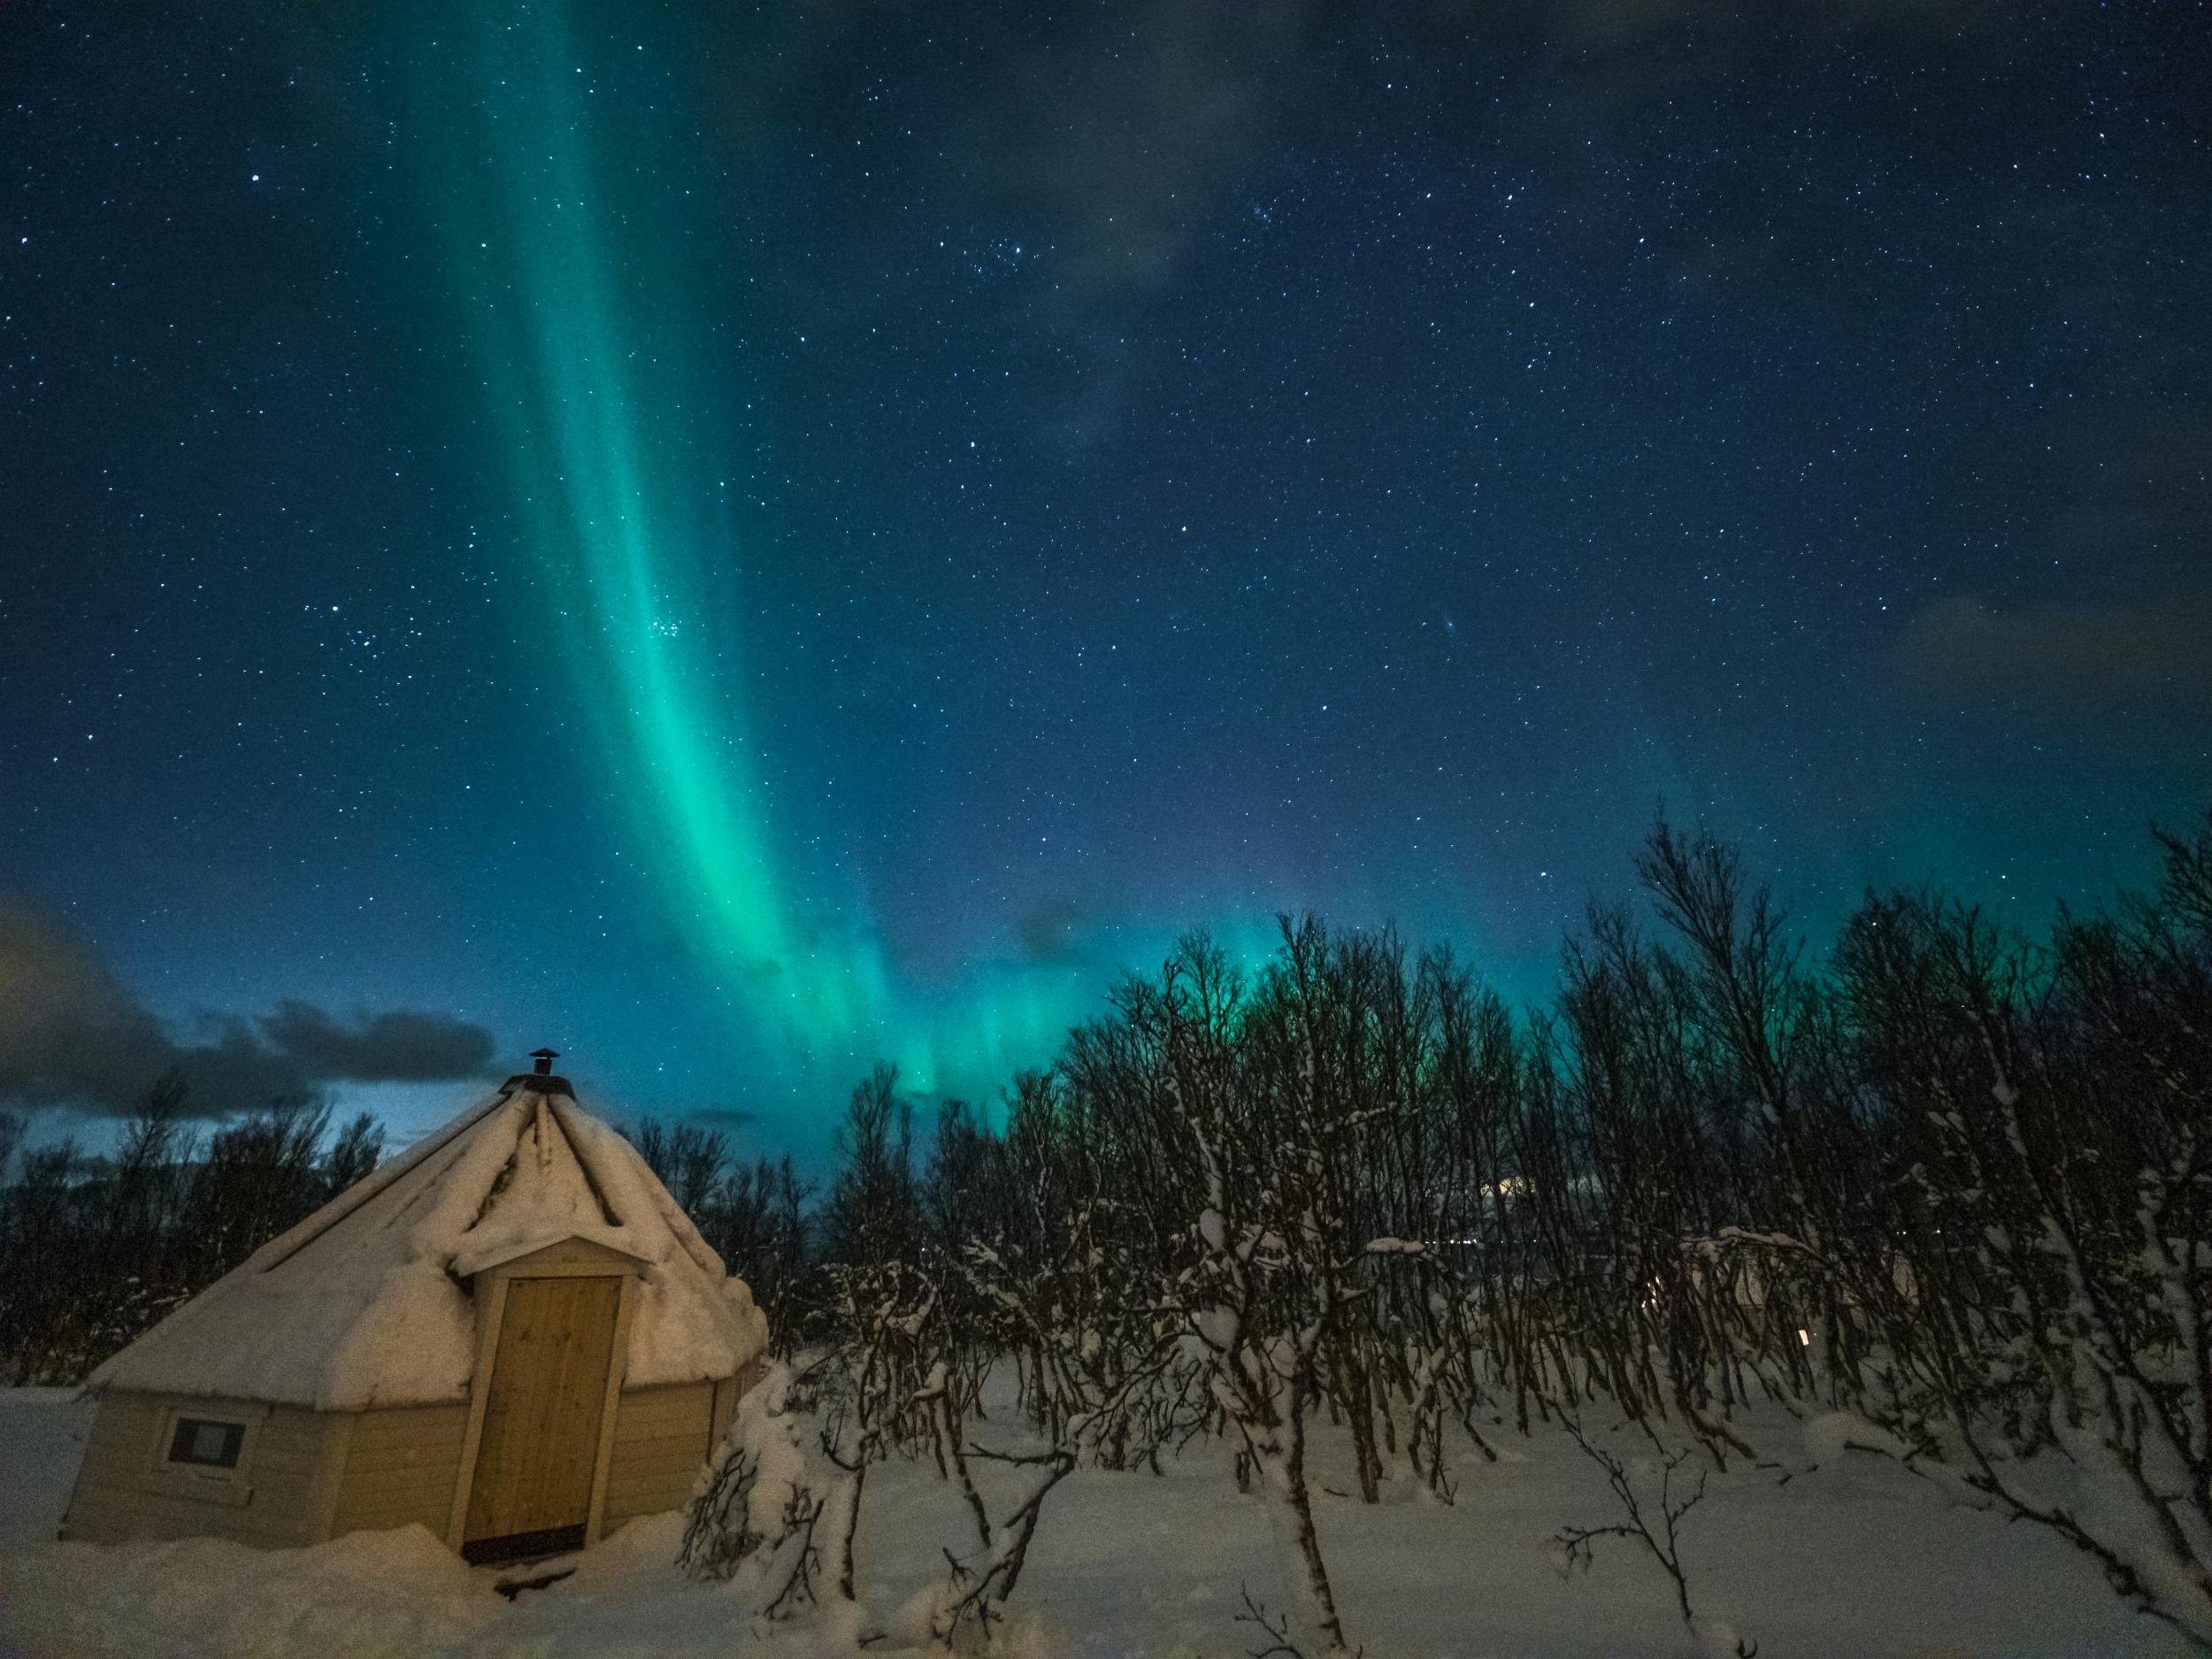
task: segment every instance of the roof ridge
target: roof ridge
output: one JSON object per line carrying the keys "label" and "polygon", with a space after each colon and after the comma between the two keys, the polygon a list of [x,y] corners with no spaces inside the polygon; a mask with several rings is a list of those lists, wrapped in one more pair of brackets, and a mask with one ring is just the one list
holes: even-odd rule
{"label": "roof ridge", "polygon": [[618,1211],[609,1191],[607,1181],[594,1165],[596,1149],[587,1148],[588,1136],[580,1133],[569,1117],[572,1110],[581,1116],[582,1109],[571,1101],[565,1103],[557,1096],[542,1096],[556,1127],[569,1149],[606,1225],[618,1230],[629,1226],[632,1217]]}

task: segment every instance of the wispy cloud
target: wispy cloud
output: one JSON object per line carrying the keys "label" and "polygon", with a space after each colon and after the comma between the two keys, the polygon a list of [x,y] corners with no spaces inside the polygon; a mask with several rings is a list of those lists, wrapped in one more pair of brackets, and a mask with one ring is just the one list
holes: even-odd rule
{"label": "wispy cloud", "polygon": [[1893,647],[1890,664],[1901,687],[1923,703],[1947,710],[2007,706],[2056,714],[2101,714],[2122,709],[2147,715],[2191,716],[2212,711],[2212,591],[2185,590],[2130,600],[2070,602],[2007,607],[1969,594],[1935,600],[1909,618]]}

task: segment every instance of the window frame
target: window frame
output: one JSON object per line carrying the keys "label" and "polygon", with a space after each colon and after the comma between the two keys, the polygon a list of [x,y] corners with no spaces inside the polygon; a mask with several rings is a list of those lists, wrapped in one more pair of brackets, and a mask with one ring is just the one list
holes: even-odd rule
{"label": "window frame", "polygon": [[[197,1473],[227,1474],[238,1471],[244,1460],[244,1442],[248,1424],[231,1417],[188,1415],[180,1410],[176,1415],[165,1461],[169,1466],[187,1468]],[[179,1445],[186,1441],[188,1429],[196,1441],[203,1429],[224,1430],[223,1448],[228,1455],[207,1457],[179,1454]]]}
{"label": "window frame", "polygon": [[[150,1473],[174,1495],[235,1506],[250,1503],[253,1492],[250,1476],[261,1425],[270,1413],[267,1405],[184,1401],[167,1404],[159,1416],[158,1436],[153,1444]],[[181,1423],[188,1421],[216,1423],[241,1430],[238,1455],[234,1464],[225,1467],[174,1460],[171,1455]]]}

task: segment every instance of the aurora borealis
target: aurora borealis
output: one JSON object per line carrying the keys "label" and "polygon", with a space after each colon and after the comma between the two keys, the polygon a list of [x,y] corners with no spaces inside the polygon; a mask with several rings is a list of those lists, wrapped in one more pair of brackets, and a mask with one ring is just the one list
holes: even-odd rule
{"label": "aurora borealis", "polygon": [[508,461],[526,541],[552,604],[548,636],[558,641],[562,695],[592,732],[589,777],[628,810],[632,844],[655,851],[649,899],[711,979],[710,994],[741,1047],[778,1077],[828,1090],[856,1064],[887,1056],[924,1091],[954,1076],[971,1086],[1042,1056],[1082,1008],[1064,974],[1033,972],[997,984],[964,973],[934,997],[896,979],[859,892],[833,863],[810,862],[776,812],[744,692],[751,630],[741,528],[727,508],[728,462],[757,439],[690,353],[690,342],[717,332],[678,201],[651,188],[669,148],[664,131],[599,120],[597,107],[650,104],[653,68],[634,87],[631,57],[583,39],[557,6],[535,8],[526,20],[465,18],[422,49],[436,67],[423,112],[429,152],[415,158],[442,239],[457,322]]}
{"label": "aurora borealis", "polygon": [[[986,1097],[1188,926],[1260,951],[1279,908],[1446,940],[1494,983],[1534,996],[1586,898],[1624,889],[1627,851],[1658,801],[1738,839],[1816,932],[1867,883],[1943,881],[1999,906],[2104,893],[2147,869],[2147,819],[2178,820],[2212,799],[2212,425],[2203,407],[2212,261],[2200,17],[1886,4],[1826,21],[1586,0],[1493,16],[1468,7],[626,8],[457,2],[442,7],[19,12],[6,19],[5,434],[0,461],[0,884],[180,1044],[275,1041],[272,1010],[426,1010],[489,1033],[501,1064],[545,1041],[623,1110],[725,1113],[762,1144],[813,1151],[852,1078],[890,1057],[916,1087]],[[413,1125],[454,1096],[437,1066],[324,1075]]]}
{"label": "aurora borealis", "polygon": [[[708,964],[751,992],[733,1003],[803,1043],[876,1015],[876,987],[863,984],[849,953],[797,945],[740,681],[746,649],[742,583],[719,592],[715,571],[732,563],[736,533],[703,511],[720,487],[703,473],[703,457],[745,438],[715,407],[713,391],[682,364],[684,335],[705,330],[680,257],[649,262],[641,296],[623,291],[616,241],[658,245],[674,231],[663,212],[616,208],[619,176],[597,153],[609,141],[595,119],[572,35],[554,11],[538,13],[529,28],[458,26],[454,69],[433,104],[476,115],[460,151],[485,157],[476,191],[447,206],[448,255],[464,298],[456,334],[484,365],[488,402],[507,453],[526,542],[558,601],[549,636],[558,641],[563,692],[592,722],[599,787],[632,807],[637,842],[659,849],[669,914]],[[639,315],[654,299],[666,314],[657,330]],[[417,163],[430,176],[446,165],[427,157]]]}

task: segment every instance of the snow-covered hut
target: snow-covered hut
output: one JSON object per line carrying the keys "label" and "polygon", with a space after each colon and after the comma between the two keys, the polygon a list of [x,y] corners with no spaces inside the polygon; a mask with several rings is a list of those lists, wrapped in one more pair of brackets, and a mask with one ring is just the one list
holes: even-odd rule
{"label": "snow-covered hut", "polygon": [[498,1560],[588,1544],[629,1518],[680,1505],[761,1364],[766,1326],[753,1302],[626,1139],[581,1109],[542,1049],[534,1073],[521,1075],[273,1241],[99,1368],[89,1380],[100,1401],[62,1536],[92,1540],[214,1534],[262,1546],[301,1546],[352,1531],[422,1523],[471,1560]]}

